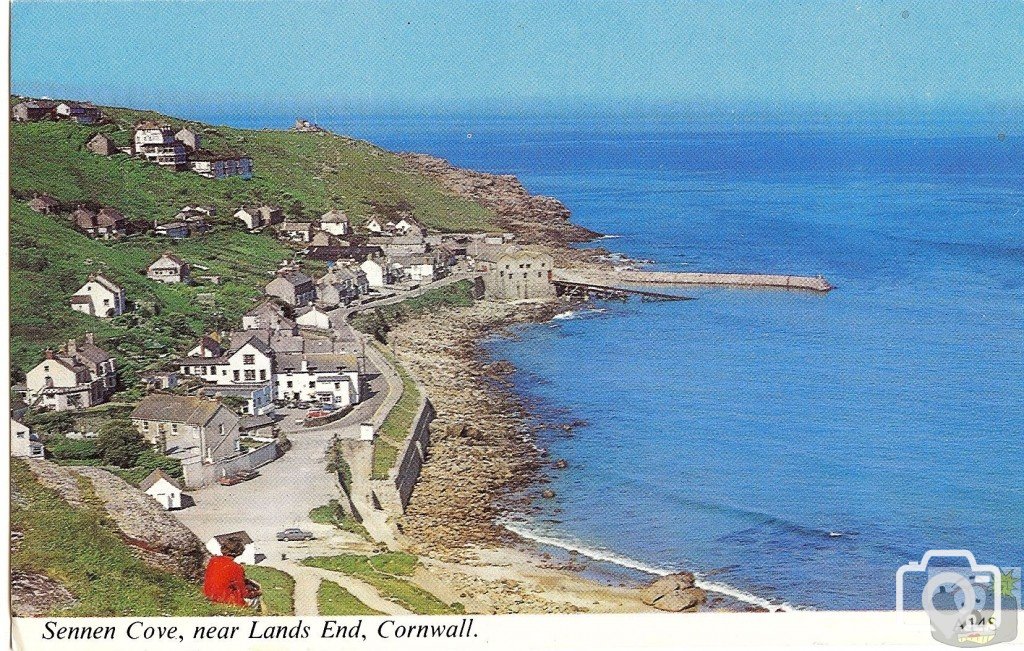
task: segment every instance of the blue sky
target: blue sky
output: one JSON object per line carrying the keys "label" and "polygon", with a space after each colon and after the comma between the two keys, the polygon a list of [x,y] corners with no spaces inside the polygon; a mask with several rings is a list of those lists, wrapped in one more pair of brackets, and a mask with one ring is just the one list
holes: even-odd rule
{"label": "blue sky", "polygon": [[339,110],[445,112],[589,107],[626,111],[641,107],[673,107],[688,111],[746,109],[780,113],[810,107],[818,111],[1017,111],[1024,103],[1024,1],[982,2],[822,2],[512,2],[449,0],[430,2],[209,2],[200,0],[116,2],[43,2],[16,0],[12,9],[12,87],[15,93],[92,98],[100,102],[161,107],[192,106],[330,107]]}

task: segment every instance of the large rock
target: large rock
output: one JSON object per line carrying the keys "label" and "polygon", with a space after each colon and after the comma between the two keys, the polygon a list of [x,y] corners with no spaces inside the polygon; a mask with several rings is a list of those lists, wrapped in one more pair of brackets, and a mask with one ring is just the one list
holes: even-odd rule
{"label": "large rock", "polygon": [[706,602],[707,596],[704,590],[695,586],[695,578],[693,574],[688,572],[682,572],[658,578],[641,590],[641,600],[646,604],[665,611],[674,612],[695,612]]}

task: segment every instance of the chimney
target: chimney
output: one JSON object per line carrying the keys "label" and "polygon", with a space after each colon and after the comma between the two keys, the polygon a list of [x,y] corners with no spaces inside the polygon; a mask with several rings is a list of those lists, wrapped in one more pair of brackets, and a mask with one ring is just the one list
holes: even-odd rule
{"label": "chimney", "polygon": [[45,359],[50,360],[51,360],[55,359],[54,352],[51,348],[47,348],[44,353]]}
{"label": "chimney", "polygon": [[306,371],[308,371],[309,365],[309,364],[308,360],[304,359],[303,359],[301,363],[301,370],[305,372]]}
{"label": "chimney", "polygon": [[85,342],[89,344],[93,344],[95,343],[94,338],[94,333],[90,332],[89,332],[84,335]]}
{"label": "chimney", "polygon": [[73,338],[68,340],[67,345],[67,354],[73,356],[77,354],[77,349],[76,340]]}

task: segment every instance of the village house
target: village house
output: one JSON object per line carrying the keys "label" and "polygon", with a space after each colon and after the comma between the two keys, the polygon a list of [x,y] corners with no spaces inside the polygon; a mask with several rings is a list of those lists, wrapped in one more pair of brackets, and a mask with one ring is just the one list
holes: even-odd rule
{"label": "village house", "polygon": [[403,275],[409,280],[413,282],[430,282],[439,277],[442,271],[433,255],[408,255],[404,256],[389,257],[390,262],[401,269]]}
{"label": "village house", "polygon": [[313,301],[316,295],[315,285],[312,279],[303,273],[292,269],[286,269],[279,272],[276,278],[265,287],[265,293],[269,296],[274,296],[295,307],[302,307]]}
{"label": "village house", "polygon": [[182,505],[182,498],[183,488],[181,484],[161,469],[157,468],[144,479],[139,485],[139,489],[156,500],[165,510],[180,509]]}
{"label": "village house", "polygon": [[14,121],[19,122],[33,122],[47,119],[53,117],[56,102],[47,100],[28,100],[17,103],[11,107],[11,116]]}
{"label": "village house", "polygon": [[201,147],[201,139],[199,134],[195,131],[186,127],[180,130],[174,134],[174,139],[182,143],[188,151],[193,152],[199,151]]}
{"label": "village house", "polygon": [[243,221],[249,230],[254,230],[262,227],[266,225],[263,219],[262,215],[258,209],[245,206],[242,206],[239,210],[234,213],[234,217]]}
{"label": "village house", "polygon": [[30,404],[60,411],[89,407],[106,402],[116,389],[117,379],[115,360],[109,353],[96,345],[92,332],[84,335],[84,342],[80,343],[73,339],[69,340],[65,349],[57,352],[47,350],[42,361],[26,374],[26,400]]}
{"label": "village house", "polygon": [[244,530],[215,536],[205,543],[207,550],[213,555],[221,555],[221,545],[231,538],[236,538],[240,540],[244,546],[244,552],[235,558],[235,562],[242,564],[255,565],[257,562],[257,556],[258,552],[254,541]]}
{"label": "village house", "polygon": [[321,230],[313,234],[312,238],[310,239],[309,244],[314,247],[341,246],[341,240],[337,237]]}
{"label": "village house", "polygon": [[368,246],[380,246],[386,256],[402,256],[423,254],[427,252],[427,245],[425,239],[419,235],[401,235],[403,236],[385,237],[370,237],[367,241]]}
{"label": "village house", "polygon": [[358,264],[369,258],[383,257],[384,253],[382,248],[378,246],[361,246],[352,245],[348,246],[338,246],[310,247],[306,252],[305,259],[332,263],[336,261],[343,263],[353,263]]}
{"label": "village house", "polygon": [[126,310],[126,299],[124,289],[100,273],[89,276],[89,280],[71,297],[71,306],[73,310],[104,318],[118,316]]}
{"label": "village house", "polygon": [[334,235],[341,236],[348,234],[350,230],[350,222],[346,212],[339,210],[333,209],[320,216],[320,229],[324,232]]}
{"label": "village house", "polygon": [[149,121],[136,124],[134,136],[134,150],[136,154],[142,156],[149,162],[179,170],[185,169],[187,162],[187,153],[184,145],[175,139],[173,128],[167,124],[159,124]]}
{"label": "village house", "polygon": [[184,376],[192,376],[217,385],[232,385],[262,383],[273,380],[274,364],[274,350],[253,331],[246,337],[238,337],[238,343],[232,342],[232,347],[217,357],[197,356],[189,356],[178,361],[180,373]]}
{"label": "village house", "polygon": [[212,463],[235,455],[240,451],[238,422],[240,418],[220,402],[195,396],[182,396],[167,394],[152,394],[144,398],[130,415],[132,422],[145,439],[156,447],[158,451],[180,458],[200,457],[204,463]]}
{"label": "village house", "polygon": [[327,313],[315,306],[307,309],[296,317],[296,323],[301,327],[311,328],[323,330],[329,330],[332,326],[331,320]]}
{"label": "village house", "polygon": [[154,234],[168,237],[172,239],[185,239],[192,233],[188,223],[177,221],[163,224],[154,224]]}
{"label": "village house", "polygon": [[390,265],[383,258],[367,258],[359,267],[361,271],[365,274],[368,288],[380,288],[393,282]]}
{"label": "village house", "polygon": [[236,398],[244,402],[241,413],[256,416],[273,414],[275,410],[273,381],[252,384],[206,386],[200,389],[198,394],[220,400],[227,398]]}
{"label": "village house", "polygon": [[382,219],[377,217],[372,216],[364,223],[364,228],[371,233],[378,234],[384,233],[389,227],[393,229],[394,226],[394,222],[386,222]]}
{"label": "village house", "polygon": [[102,114],[99,108],[88,102],[69,102],[59,102],[54,109],[54,114],[60,119],[68,119],[79,124],[94,124],[102,121]]}
{"label": "village house", "polygon": [[425,237],[427,234],[427,229],[415,219],[411,217],[404,217],[394,224],[394,231],[401,236],[412,236]]}
{"label": "village house", "polygon": [[72,219],[75,225],[90,236],[108,239],[125,234],[127,221],[120,212],[112,208],[104,208],[96,212],[81,206],[72,213]]}
{"label": "village house", "polygon": [[46,214],[54,214],[60,209],[60,203],[55,199],[46,195],[40,195],[36,194],[28,203],[29,208],[37,213]]}
{"label": "village house", "polygon": [[282,207],[267,204],[257,208],[265,225],[274,225],[284,221],[284,213]]}
{"label": "village house", "polygon": [[249,181],[252,177],[252,161],[250,157],[242,154],[232,153],[217,153],[201,150],[189,155],[189,164],[191,171],[208,178],[220,179],[237,176]]}
{"label": "village house", "polygon": [[294,335],[296,328],[296,324],[285,316],[282,308],[270,300],[265,300],[244,314],[242,318],[242,324],[243,330],[264,330],[288,332]]}
{"label": "village house", "polygon": [[88,140],[85,147],[90,151],[97,154],[105,156],[113,155],[120,152],[113,140],[103,133],[97,133]]}
{"label": "village house", "polygon": [[340,408],[351,406],[360,401],[360,384],[357,359],[353,354],[323,353],[321,354],[285,354],[279,356],[276,382],[278,399],[284,401],[293,401],[329,405]]}
{"label": "village house", "polygon": [[278,230],[280,237],[299,242],[310,242],[314,231],[314,224],[309,222],[299,222],[285,221],[280,226]]}
{"label": "village house", "polygon": [[150,265],[147,269],[147,278],[168,284],[187,283],[190,279],[190,269],[188,264],[177,256],[170,252],[164,252],[161,257]]}
{"label": "village house", "polygon": [[45,454],[44,447],[38,435],[31,432],[30,428],[23,423],[11,416],[10,423],[10,442],[11,440],[10,452],[11,456],[22,458],[44,458]]}
{"label": "village house", "polygon": [[365,274],[357,268],[353,269],[343,265],[334,265],[326,274],[317,281],[317,301],[321,306],[332,308],[347,305],[357,298],[361,293],[362,285],[365,285]]}
{"label": "village house", "polygon": [[163,390],[172,389],[178,386],[178,373],[175,371],[148,371],[140,374],[140,382],[147,391]]}
{"label": "village house", "polygon": [[189,357],[213,358],[222,356],[227,351],[220,342],[212,336],[207,335],[200,338],[198,344],[187,353]]}
{"label": "village house", "polygon": [[485,297],[491,300],[518,300],[555,297],[555,288],[552,282],[553,258],[548,254],[538,251],[512,246],[507,246],[488,261],[489,269],[484,277]]}

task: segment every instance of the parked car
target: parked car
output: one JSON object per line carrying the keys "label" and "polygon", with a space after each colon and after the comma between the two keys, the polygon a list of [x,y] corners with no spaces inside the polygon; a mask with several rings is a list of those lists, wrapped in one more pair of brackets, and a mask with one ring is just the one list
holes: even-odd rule
{"label": "parked car", "polygon": [[222,477],[218,481],[218,483],[224,486],[232,486],[242,482],[243,480],[236,475],[230,475]]}
{"label": "parked car", "polygon": [[289,528],[276,533],[276,539],[279,541],[306,541],[315,539],[313,533],[297,528]]}
{"label": "parked car", "polygon": [[255,478],[260,475],[257,471],[249,470],[243,470],[238,472],[235,476],[239,478],[242,481],[247,481]]}
{"label": "parked car", "polygon": [[308,419],[321,418],[329,415],[330,412],[318,409],[314,410],[310,410],[305,417]]}

